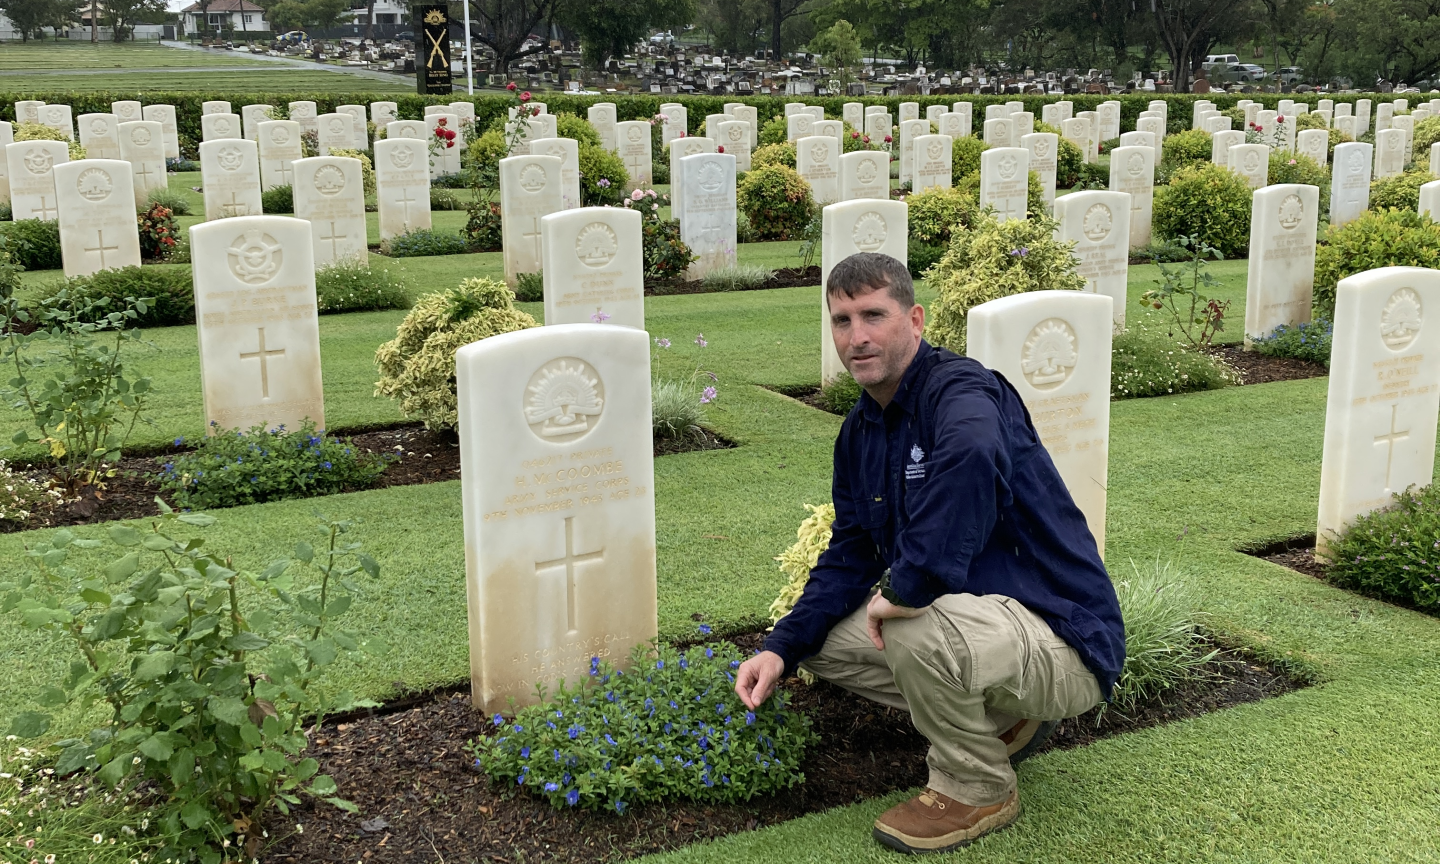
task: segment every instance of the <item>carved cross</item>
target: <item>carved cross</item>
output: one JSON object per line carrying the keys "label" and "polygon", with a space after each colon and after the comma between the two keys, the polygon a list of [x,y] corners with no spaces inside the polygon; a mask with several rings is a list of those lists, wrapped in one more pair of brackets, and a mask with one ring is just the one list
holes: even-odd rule
{"label": "carved cross", "polygon": [[248,359],[258,359],[260,363],[260,370],[262,390],[262,399],[268,399],[268,357],[274,356],[285,357],[285,349],[279,349],[267,350],[265,338],[265,327],[258,328],[258,350],[254,352],[241,352],[238,357],[243,360]]}
{"label": "carved cross", "polygon": [[543,570],[564,566],[566,575],[566,588],[567,630],[574,633],[577,629],[575,595],[575,565],[590,562],[603,561],[604,547],[596,551],[578,554],[574,553],[573,532],[573,517],[566,517],[564,521],[565,535],[565,557],[535,563],[535,569],[537,574]]}

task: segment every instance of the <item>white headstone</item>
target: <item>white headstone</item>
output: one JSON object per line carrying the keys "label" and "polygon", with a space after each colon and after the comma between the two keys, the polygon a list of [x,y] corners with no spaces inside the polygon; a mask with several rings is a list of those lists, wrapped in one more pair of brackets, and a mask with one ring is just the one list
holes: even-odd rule
{"label": "white headstone", "polygon": [[872,199],[885,200],[889,198],[890,174],[889,170],[890,158],[888,152],[864,150],[843,154],[840,158],[840,197],[842,201],[861,199]]}
{"label": "white headstone", "polygon": [[243,126],[240,116],[230,113],[214,113],[201,116],[202,140],[206,142],[224,139],[243,139]]}
{"label": "white headstone", "polygon": [[748,123],[750,133],[750,147],[752,151],[756,148],[758,141],[758,107],[751,105],[742,105],[735,107],[731,113],[735,119]]}
{"label": "white headstone", "polygon": [[303,131],[317,131],[318,110],[315,101],[304,100],[300,101],[293,101],[288,103],[288,118],[299,123]]}
{"label": "white headstone", "polygon": [[1334,106],[1335,117],[1348,116],[1354,116],[1354,106],[1349,103],[1339,103]]}
{"label": "white headstone", "polygon": [[951,113],[958,114],[964,119],[962,121],[966,136],[970,135],[973,124],[973,103],[967,102],[957,102],[952,104],[951,109]]}
{"label": "white headstone", "polygon": [[749,124],[739,120],[731,120],[719,125],[719,142],[717,146],[722,147],[724,152],[735,157],[737,172],[749,171],[751,167],[751,159],[752,153],[749,140]]}
{"label": "white headstone", "polygon": [[926,105],[925,119],[935,123],[941,115],[948,112],[947,106],[941,104]]}
{"label": "white headstone", "polygon": [[144,120],[119,124],[120,149],[123,159],[132,165],[134,176],[133,190],[137,207],[145,205],[151,189],[168,187],[168,179],[165,168],[163,128],[158,121]]}
{"label": "white headstone", "polygon": [[991,120],[1002,119],[1008,119],[1011,112],[1008,106],[1004,104],[988,104],[985,109],[985,119],[987,123]]}
{"label": "white headstone", "polygon": [[1102,555],[1105,541],[1111,363],[1112,298],[1080,292],[1047,290],[1008,296],[973,307],[967,317],[967,355],[1003,375],[1014,386],[1030,414],[1035,430],[1086,522]]}
{"label": "white headstone", "polygon": [[86,149],[87,158],[96,159],[120,159],[118,120],[115,115],[107,113],[81,114],[78,120],[80,144]]}
{"label": "white headstone", "polygon": [[39,109],[46,103],[40,100],[17,100],[15,104],[15,112],[16,122],[23,123],[40,123]]}
{"label": "white headstone", "polygon": [[1388,267],[1356,274],[1338,282],[1320,487],[1317,551],[1324,555],[1333,536],[1356,518],[1391,503],[1391,496],[1413,485],[1424,486],[1433,482],[1438,410],[1440,405],[1440,336],[1435,330],[1440,309],[1440,271],[1410,267]]}
{"label": "white headstone", "polygon": [[202,103],[202,109],[201,113],[202,117],[211,114],[225,114],[232,113],[231,104],[229,101],[221,100],[210,100]]}
{"label": "white headstone", "polygon": [[1034,115],[1029,112],[1019,112],[1012,114],[1009,118],[1012,124],[1012,141],[1015,142],[1014,146],[1019,146],[1019,141],[1023,136],[1034,133]]}
{"label": "white headstone", "polygon": [[649,337],[637,329],[577,324],[533,328],[491,337],[461,348],[456,356],[465,530],[467,599],[473,702],[486,716],[536,702],[536,684],[585,681],[592,656],[624,666],[633,646],[653,640],[658,634]]}
{"label": "white headstone", "polygon": [[717,148],[716,142],[705,136],[688,136],[684,138],[672,140],[669,145],[669,162],[671,169],[670,186],[671,218],[683,222],[683,209],[685,197],[683,193],[684,177],[679,168],[680,160],[687,156],[716,152]]}
{"label": "white headstone", "polygon": [[952,139],[949,135],[931,134],[916,137],[913,142],[913,171],[912,192],[918,192],[931,187],[950,188],[952,184]]}
{"label": "white headstone", "polygon": [[1060,116],[1060,109],[1058,103],[1050,103],[1042,106],[1041,119],[1046,124],[1059,128],[1065,118]]}
{"label": "white headstone", "polygon": [[[355,149],[366,150],[370,148],[365,106],[353,104],[336,106],[336,113],[347,114],[351,117],[352,125],[352,137],[355,143]],[[468,103],[454,103],[458,105],[466,105],[473,109]]]}
{"label": "white headstone", "polygon": [[837,144],[843,144],[844,136],[844,125],[842,121],[838,120],[817,120],[812,125],[812,136],[828,136],[834,138]]}
{"label": "white headstone", "polygon": [[626,192],[637,188],[648,188],[653,184],[652,173],[652,157],[650,124],[645,121],[624,121],[615,125],[620,156],[629,175]]}
{"label": "white headstone", "polygon": [[1401,131],[1404,135],[1404,141],[1402,147],[1403,154],[1402,159],[1407,166],[1412,160],[1411,156],[1413,149],[1414,126],[1415,120],[1413,115],[1398,115],[1392,119],[1391,128]]}
{"label": "white headstone", "polygon": [[822,210],[821,284],[821,383],[830,383],[846,371],[836,349],[832,333],[826,289],[829,274],[838,263],[851,255],[862,252],[884,254],[908,265],[908,206],[902,201],[857,199],[830,205]]}
{"label": "white headstone", "polygon": [[581,195],[578,140],[567,138],[554,137],[531,142],[531,155],[555,156],[561,160],[561,188],[563,209],[575,209],[581,206]]}
{"label": "white headstone", "polygon": [[393,138],[384,139],[374,145],[374,165],[380,239],[384,240],[413,231],[430,229],[432,225],[430,205],[430,183],[426,148],[424,144],[413,139]]}
{"label": "white headstone", "polygon": [[619,152],[616,137],[616,107],[614,103],[599,103],[588,107],[587,112],[587,118],[598,134],[603,148],[612,152]]}
{"label": "white headstone", "polygon": [[842,105],[842,116],[843,122],[847,124],[853,129],[859,131],[863,131],[863,115],[864,107],[863,103],[853,102],[847,102]]}
{"label": "white headstone", "polygon": [[[442,126],[456,133],[456,138],[447,140],[437,154],[432,154],[430,165],[432,178],[448,175],[457,174],[461,169],[461,158],[465,148],[464,130],[458,116],[447,112],[428,116],[425,121],[430,128],[429,134],[433,134],[433,130]],[[530,138],[536,137],[532,131]]]}
{"label": "white headstone", "polygon": [[811,136],[814,119],[808,112],[800,112],[789,115],[786,120],[787,141],[793,142],[803,137]]}
{"label": "white headstone", "polygon": [[173,105],[145,105],[142,110],[143,119],[160,123],[162,128],[164,159],[176,159],[180,156],[178,136],[178,128],[175,109]]}
{"label": "white headstone", "polygon": [[1236,144],[1229,149],[1230,168],[1246,179],[1251,189],[1263,188],[1268,182],[1268,165],[1270,148],[1264,144]]}
{"label": "white headstone", "polygon": [[1130,198],[1129,231],[1129,244],[1132,249],[1147,246],[1151,241],[1154,183],[1154,149],[1148,146],[1121,146],[1111,152],[1109,190],[1128,194]]}
{"label": "white headstone", "polygon": [[919,103],[911,101],[900,103],[898,114],[899,122],[902,124],[908,120],[914,120],[919,119]]}
{"label": "white headstone", "polygon": [[8,144],[5,149],[9,179],[13,219],[37,219],[51,221],[58,219],[58,205],[52,168],[56,165],[68,163],[68,147],[63,141],[33,140]]}
{"label": "white headstone", "polygon": [[1099,138],[1103,141],[1111,140],[1119,137],[1121,120],[1121,104],[1115,100],[1101,103],[1097,110],[1099,122]]}
{"label": "white headstone", "polygon": [[1440,179],[1423,184],[1419,191],[1419,213],[1433,221],[1440,221]]}
{"label": "white headstone", "polygon": [[42,124],[48,127],[59,131],[66,136],[66,140],[74,140],[75,136],[71,106],[60,104],[47,104],[40,107],[39,112]]}
{"label": "white headstone", "polygon": [[[705,153],[681,158],[679,168],[684,178],[682,191],[685,199],[682,207],[681,236],[696,257],[687,270],[687,278],[698,279],[717,269],[735,266],[737,258],[736,209],[736,186],[734,158],[727,154]],[[831,147],[835,144],[827,138]]]}
{"label": "white headstone", "polygon": [[984,127],[984,141],[990,148],[1001,147],[1009,147],[1019,142],[1014,133],[1014,124],[1009,118],[1003,119],[986,119]]}
{"label": "white headstone", "polygon": [[948,112],[943,114],[935,121],[939,134],[949,135],[953,140],[971,135],[970,118],[968,114],[962,114],[955,112]]}
{"label": "white headstone", "polygon": [[1245,143],[1246,134],[1238,130],[1231,130],[1214,133],[1212,137],[1212,152],[1211,159],[1212,163],[1224,167],[1231,167],[1231,152],[1234,147]]}
{"label": "white headstone", "polygon": [[865,133],[870,139],[871,146],[885,146],[885,139],[891,136],[892,124],[890,114],[883,112],[866,115],[866,128]]}
{"label": "white headstone", "polygon": [[248,140],[259,141],[259,124],[272,118],[273,110],[272,106],[264,104],[243,105],[240,112],[242,120],[243,137]]}
{"label": "white headstone", "polygon": [[1351,139],[1357,138],[1356,131],[1358,119],[1353,116],[1338,116],[1334,122],[1334,128]]}
{"label": "white headstone", "polygon": [[546,326],[585,323],[599,323],[645,330],[642,233],[642,216],[637,210],[611,207],[588,207],[542,216],[541,221],[544,297],[544,319]]}
{"label": "white headstone", "polygon": [[225,218],[263,215],[258,146],[255,142],[242,139],[225,139],[200,143],[199,151],[207,221]]}
{"label": "white headstone", "polygon": [[667,144],[675,138],[683,137],[687,134],[688,118],[688,112],[684,105],[676,103],[662,103],[659,113],[665,118],[662,128],[662,146]]}
{"label": "white headstone", "polygon": [[1356,130],[1357,136],[1362,136],[1366,134],[1370,131],[1370,125],[1372,100],[1368,99],[1357,99],[1354,105],[1354,115],[1356,118]]}
{"label": "white headstone", "polygon": [[377,129],[383,129],[397,118],[398,112],[398,104],[393,101],[375,101],[370,103],[369,108],[370,119]]}
{"label": "white headstone", "polygon": [[709,137],[713,140],[718,140],[719,132],[719,125],[724,122],[728,122],[732,119],[729,115],[721,113],[721,114],[707,114],[703,129],[705,137]]}
{"label": "white headstone", "polygon": [[321,361],[310,222],[283,216],[250,216],[204,223],[190,228],[197,327],[205,420],[218,433],[235,429],[244,431],[257,424],[298,430],[307,418],[325,429]]}
{"label": "white headstone", "polygon": [[1328,147],[1328,131],[1324,129],[1309,129],[1298,132],[1296,152],[1301,155],[1307,156],[1321,166],[1327,165]]}
{"label": "white headstone", "polygon": [[1098,147],[1099,141],[1098,112],[1092,111],[1083,111],[1077,113],[1076,117],[1087,121],[1087,128],[1088,139],[1086,151],[1086,162],[1098,162]]}
{"label": "white headstone", "polygon": [[1056,187],[1058,167],[1057,157],[1059,136],[1054,133],[1032,133],[1021,137],[1021,144],[1029,153],[1029,168],[1038,175],[1044,192],[1045,207],[1053,212],[1056,198]]}
{"label": "white headstone", "polygon": [[807,136],[796,141],[797,171],[810,185],[813,200],[820,205],[832,203],[839,199],[839,166],[840,146],[831,136]]}
{"label": "white headstone", "polygon": [[1394,114],[1394,104],[1382,102],[1375,106],[1374,117],[1374,128],[1377,134],[1388,129],[1392,128],[1392,121]]}
{"label": "white headstone", "polygon": [[1054,235],[1061,241],[1073,241],[1078,274],[1086,280],[1086,291],[1107,296],[1113,299],[1114,326],[1117,331],[1124,328],[1126,315],[1130,225],[1130,199],[1125,192],[1087,190],[1064,195],[1056,199],[1055,212],[1059,225]]}
{"label": "white headstone", "polygon": [[1207,118],[1205,122],[1205,127],[1206,131],[1212,133],[1230,130],[1232,121],[1230,117],[1222,115],[1212,115]]}
{"label": "white headstone", "polygon": [[1368,209],[1372,166],[1372,144],[1359,142],[1344,142],[1335,147],[1332,169],[1330,220],[1332,225],[1342,225],[1357,218]]}
{"label": "white headstone", "polygon": [[1386,129],[1376,133],[1373,178],[1377,179],[1402,173],[1404,169],[1404,154],[1405,132],[1399,129]]}
{"label": "white headstone", "polygon": [[427,150],[430,134],[425,122],[420,120],[402,120],[389,122],[386,127],[387,138],[408,138],[426,142]]}
{"label": "white headstone", "polygon": [[102,270],[141,265],[141,259],[130,164],[123,160],[88,159],[54,165],[53,175],[59,206],[59,228],[64,275],[70,277],[90,275]]}
{"label": "white headstone", "polygon": [[353,120],[348,114],[328,113],[317,116],[317,142],[320,155],[327,156],[332,149],[357,149],[353,131]]}
{"label": "white headstone", "polygon": [[788,118],[799,113],[807,113],[805,104],[798,102],[788,102],[784,104],[784,117]]}
{"label": "white headstone", "polygon": [[321,267],[346,259],[357,259],[362,264],[368,262],[368,248],[361,163],[356,158],[323,156],[297,160],[292,163],[295,179],[293,192],[295,216],[312,224],[313,259],[316,266]]}
{"label": "white headstone", "polygon": [[1306,323],[1311,317],[1319,195],[1318,187],[1301,184],[1276,184],[1256,191],[1252,198],[1252,207],[1245,315],[1245,336],[1248,341],[1270,334],[1279,326]]}
{"label": "white headstone", "polygon": [[557,157],[528,155],[500,159],[500,185],[505,279],[513,288],[520,274],[535,273],[542,270],[540,218],[563,210],[561,164]]}
{"label": "white headstone", "polygon": [[5,155],[5,148],[13,142],[13,124],[8,121],[0,121],[0,203],[10,204],[11,198],[8,160]]}
{"label": "white headstone", "polygon": [[292,186],[294,181],[293,162],[303,158],[302,130],[298,121],[290,120],[261,121],[258,131],[258,149],[261,162],[262,190],[267,190],[281,186]]}
{"label": "white headstone", "polygon": [[1005,102],[1005,108],[1008,117],[1013,115],[1024,111],[1024,105],[1023,101],[1015,100]]}
{"label": "white headstone", "polygon": [[1062,121],[1062,137],[1073,145],[1080,151],[1083,161],[1090,161],[1088,157],[1089,140],[1088,121],[1081,118],[1073,118]]}
{"label": "white headstone", "polygon": [[986,149],[981,156],[980,207],[993,207],[997,220],[1025,219],[1027,211],[1028,179],[1028,150],[1016,147]]}

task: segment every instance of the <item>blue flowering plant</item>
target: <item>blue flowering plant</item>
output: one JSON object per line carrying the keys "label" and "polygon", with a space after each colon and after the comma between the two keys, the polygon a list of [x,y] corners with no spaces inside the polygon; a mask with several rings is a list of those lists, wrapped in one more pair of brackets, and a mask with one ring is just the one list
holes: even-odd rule
{"label": "blue flowering plant", "polygon": [[1330,538],[1326,553],[1330,563],[1326,575],[1330,581],[1349,590],[1400,602],[1433,614],[1440,612],[1440,483],[1419,488],[1411,487],[1395,495],[1390,505],[1359,517],[1337,535]]}
{"label": "blue flowering plant", "polygon": [[557,808],[578,807],[622,812],[638,803],[684,799],[720,803],[737,802],[789,788],[805,779],[799,768],[807,747],[817,739],[806,716],[790,708],[787,693],[779,691],[756,711],[748,711],[734,694],[734,674],[743,659],[739,648],[725,641],[680,650],[668,645],[636,647],[628,672],[592,657],[588,676],[568,687],[563,681],[551,698],[540,688],[541,703],[520,709],[511,721],[498,714],[492,717],[493,733],[467,744],[476,766],[497,783],[544,797]]}
{"label": "blue flowering plant", "polygon": [[1333,324],[1329,319],[1322,318],[1314,321],[1291,326],[1282,324],[1269,334],[1252,341],[1252,348],[1259,353],[1271,356],[1304,360],[1329,365],[1333,334]]}
{"label": "blue flowering plant", "polygon": [[[390,462],[399,458],[398,454],[375,454],[360,450],[349,440],[327,435],[308,420],[300,429],[253,427],[247,432],[214,429],[194,450],[163,457],[156,480],[177,507],[191,509],[234,506],[275,500],[333,494],[372,487]],[[184,447],[184,438],[176,439],[175,447]]]}

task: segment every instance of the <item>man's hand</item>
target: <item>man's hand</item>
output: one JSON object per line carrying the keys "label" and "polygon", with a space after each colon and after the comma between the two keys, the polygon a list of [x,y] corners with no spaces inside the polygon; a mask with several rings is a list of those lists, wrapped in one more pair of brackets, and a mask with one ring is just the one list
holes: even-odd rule
{"label": "man's hand", "polygon": [[763,651],[743,662],[736,674],[735,692],[748,709],[753,710],[757,708],[769,698],[784,671],[784,662],[778,654],[770,651]]}
{"label": "man's hand", "polygon": [[928,608],[915,608],[896,606],[877,592],[870,599],[867,609],[867,629],[869,637],[878,650],[883,651],[885,647],[882,634],[882,622],[887,619],[900,618],[913,618],[924,614]]}

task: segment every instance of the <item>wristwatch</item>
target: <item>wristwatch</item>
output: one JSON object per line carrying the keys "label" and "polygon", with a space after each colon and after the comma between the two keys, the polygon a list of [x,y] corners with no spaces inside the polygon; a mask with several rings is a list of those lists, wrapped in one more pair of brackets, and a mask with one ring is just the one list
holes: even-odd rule
{"label": "wristwatch", "polygon": [[890,582],[891,576],[891,571],[888,567],[883,573],[879,585],[879,591],[882,597],[892,604],[900,607],[911,608],[894,590],[891,586]]}

